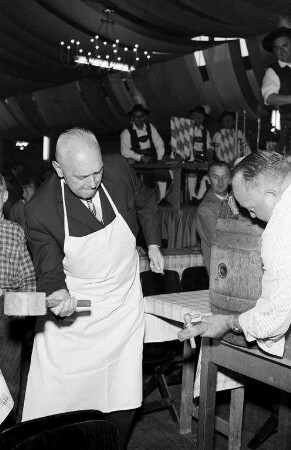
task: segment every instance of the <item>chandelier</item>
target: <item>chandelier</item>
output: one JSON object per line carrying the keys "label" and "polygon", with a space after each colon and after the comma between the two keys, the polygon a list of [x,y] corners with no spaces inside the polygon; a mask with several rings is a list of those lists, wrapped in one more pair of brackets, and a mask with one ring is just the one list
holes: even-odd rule
{"label": "chandelier", "polygon": [[[134,44],[132,47],[123,45],[119,39],[111,39],[114,34],[114,22],[111,17],[115,14],[115,10],[107,8],[103,11],[107,17],[101,20],[101,24],[95,36],[93,37],[84,45],[79,40],[71,39],[67,44],[64,40],[60,44],[60,58],[63,65],[68,68],[74,68],[84,66],[106,70],[126,72],[130,73],[140,69],[148,68],[151,55],[149,51],[141,49],[138,44]],[[106,29],[102,32],[103,26]]]}

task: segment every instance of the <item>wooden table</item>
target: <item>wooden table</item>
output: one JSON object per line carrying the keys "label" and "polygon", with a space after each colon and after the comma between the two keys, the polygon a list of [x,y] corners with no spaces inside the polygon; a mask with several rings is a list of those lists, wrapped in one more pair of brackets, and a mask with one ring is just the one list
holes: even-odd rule
{"label": "wooden table", "polygon": [[[198,450],[212,450],[214,433],[216,392],[214,387],[216,382],[217,370],[220,367],[227,368],[235,373],[249,377],[277,388],[282,391],[279,413],[278,440],[278,444],[277,448],[281,450],[290,450],[291,446],[290,432],[291,416],[290,402],[291,384],[291,361],[288,359],[275,358],[264,353],[257,348],[251,349],[241,347],[222,341],[203,339],[202,346],[202,359],[200,401],[199,405],[198,422]],[[243,389],[234,389],[231,399],[230,412],[228,450],[239,450],[241,447],[241,437],[243,408],[244,396]]]}
{"label": "wooden table", "polygon": [[[177,248],[173,249],[163,249],[161,250],[165,260],[165,269],[174,270],[178,272],[181,278],[183,272],[185,268],[192,267],[204,266],[203,258],[202,254],[200,250],[191,250],[184,248],[180,249]],[[149,259],[147,255],[142,255],[139,257],[140,265],[140,272],[150,270],[150,264]]]}
{"label": "wooden table", "polygon": [[[199,291],[186,292],[145,297],[145,312],[170,321],[176,326],[177,330],[181,329],[184,322],[183,317],[185,313],[201,314],[202,315],[211,314],[208,290]],[[193,398],[193,390],[195,369],[194,358],[195,352],[190,346],[189,341],[184,341],[183,361],[182,384],[181,396],[180,419],[180,433],[183,434],[191,432],[191,426],[192,416],[188,412],[192,410]],[[169,340],[165,334],[164,341]]]}
{"label": "wooden table", "polygon": [[153,171],[155,169],[167,169],[173,171],[173,210],[180,210],[181,206],[181,200],[180,196],[181,186],[181,174],[182,170],[192,172],[198,172],[207,173],[208,169],[208,163],[194,163],[187,162],[183,163],[175,161],[164,161],[166,162],[146,163],[148,164],[140,163],[130,164],[137,172],[141,173],[145,173],[149,171]]}

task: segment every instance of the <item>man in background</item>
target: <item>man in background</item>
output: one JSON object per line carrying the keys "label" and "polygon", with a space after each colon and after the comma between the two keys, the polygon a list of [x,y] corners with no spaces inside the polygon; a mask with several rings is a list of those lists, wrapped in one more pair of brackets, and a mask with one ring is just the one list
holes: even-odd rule
{"label": "man in background", "polygon": [[[205,117],[206,119],[206,113],[205,108],[201,105],[197,105],[195,108],[189,111],[190,117],[195,123],[194,130],[194,134],[191,151],[190,153],[189,162],[197,161],[198,162],[206,162],[211,159],[210,154],[211,140],[209,131],[204,127]],[[203,189],[199,189],[199,193],[196,194],[197,180],[197,173],[189,173],[187,176],[187,180],[189,196],[190,203],[194,205],[198,204],[198,201],[202,198],[205,193],[205,183],[203,183]]]}
{"label": "man in background", "polygon": [[266,71],[262,84],[262,93],[265,103],[279,109],[281,117],[281,125],[280,138],[277,149],[278,152],[289,155],[291,154],[291,82],[291,29],[285,27],[281,27],[272,32],[263,39],[262,46],[266,51],[274,54],[277,60]]}
{"label": "man in background", "polygon": [[221,129],[214,134],[212,142],[214,150],[214,159],[226,162],[232,168],[237,158],[243,157],[250,153],[250,149],[248,144],[242,131],[238,128],[237,133],[235,128],[236,122],[236,116],[235,112],[231,111],[223,111],[219,119],[219,122]]}
{"label": "man in background", "polygon": [[[162,160],[165,153],[164,143],[156,128],[147,119],[149,111],[140,104],[136,104],[131,112],[132,124],[127,128],[123,130],[120,136],[121,154],[130,162],[139,162],[147,164],[148,163]],[[150,188],[154,188],[155,183],[155,179],[158,179],[157,183],[159,191],[159,199],[160,203],[165,198],[167,183],[167,181],[161,178],[169,178],[168,171],[166,171],[165,176],[161,177],[161,173],[157,174],[157,176],[145,176],[144,181]]]}
{"label": "man in background", "polygon": [[197,221],[196,225],[198,233],[201,239],[201,248],[205,266],[209,276],[210,270],[211,246],[214,233],[222,202],[228,200],[228,188],[230,180],[230,170],[228,165],[224,162],[217,161],[210,164],[208,176],[210,181],[210,188],[205,195],[202,201],[198,207],[197,216]]}
{"label": "man in background", "polygon": [[28,292],[36,290],[36,283],[34,270],[32,262],[26,246],[24,231],[18,224],[6,220],[3,215],[3,207],[8,198],[8,194],[4,177],[0,174],[0,296],[0,367],[14,402],[14,408],[6,420],[7,425],[15,423],[19,397],[20,385],[21,360],[26,323],[25,319],[13,318],[4,315],[4,296],[5,292],[15,291]]}

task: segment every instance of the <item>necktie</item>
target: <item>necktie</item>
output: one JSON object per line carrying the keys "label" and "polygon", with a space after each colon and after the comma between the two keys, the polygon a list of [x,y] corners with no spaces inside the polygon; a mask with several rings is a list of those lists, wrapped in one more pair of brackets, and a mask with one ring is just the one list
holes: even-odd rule
{"label": "necktie", "polygon": [[89,209],[92,214],[96,217],[96,210],[95,206],[92,201],[92,199],[88,199],[87,202],[88,209]]}
{"label": "necktie", "polygon": [[88,208],[92,214],[96,217],[98,221],[103,222],[102,212],[101,208],[101,204],[99,209],[97,211],[96,208],[93,202],[92,203],[92,199],[88,199],[87,202],[86,200]]}

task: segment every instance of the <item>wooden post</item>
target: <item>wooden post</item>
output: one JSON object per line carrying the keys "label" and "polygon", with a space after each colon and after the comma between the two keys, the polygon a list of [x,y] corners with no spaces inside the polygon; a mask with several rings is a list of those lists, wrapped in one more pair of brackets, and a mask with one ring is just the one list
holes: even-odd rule
{"label": "wooden post", "polygon": [[241,446],[242,424],[243,418],[244,396],[244,387],[239,387],[241,388],[232,389],[231,392],[230,415],[229,416],[229,431],[228,446],[228,450],[240,450]]}
{"label": "wooden post", "polygon": [[208,338],[203,338],[202,341],[201,370],[200,395],[198,421],[198,450],[213,450],[213,445],[215,422],[216,389],[217,371],[217,366],[211,362],[211,355],[212,351],[211,342]]}
{"label": "wooden post", "polygon": [[183,170],[179,167],[171,167],[171,168],[173,171],[173,210],[180,210],[180,201],[181,179],[181,170]]}
{"label": "wooden post", "polygon": [[194,380],[196,367],[194,361],[195,352],[191,348],[189,341],[184,341],[183,360],[183,365],[182,382],[181,395],[180,418],[180,434],[186,434],[191,432],[192,416],[191,414],[193,406]]}
{"label": "wooden post", "polygon": [[278,421],[277,448],[281,450],[290,450],[291,446],[291,394],[281,390],[280,399],[279,410]]}

